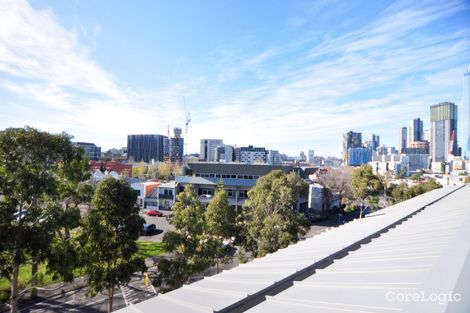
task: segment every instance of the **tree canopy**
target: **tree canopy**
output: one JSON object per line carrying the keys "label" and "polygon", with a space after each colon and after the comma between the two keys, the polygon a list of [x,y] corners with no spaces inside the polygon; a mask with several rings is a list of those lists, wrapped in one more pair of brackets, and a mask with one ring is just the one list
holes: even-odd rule
{"label": "tree canopy", "polygon": [[286,174],[280,170],[276,170],[258,179],[256,185],[248,192],[249,198],[244,204],[241,219],[243,243],[244,250],[251,252],[255,256],[262,256],[287,246],[292,242],[296,242],[299,238],[307,232],[309,224],[304,215],[296,212],[296,205],[298,197],[304,195],[308,192],[308,185],[299,177],[293,172]]}
{"label": "tree canopy", "polygon": [[[381,177],[373,174],[373,170],[371,166],[367,164],[365,164],[354,170],[352,178],[352,194],[355,199],[361,201],[361,212],[363,207],[363,202],[369,198],[369,197],[377,194],[383,190],[383,185]],[[362,211],[360,215],[362,217]]]}
{"label": "tree canopy", "polygon": [[[61,228],[69,228],[74,226],[68,223],[75,219],[77,213],[64,212],[56,201],[64,195],[66,187],[69,182],[79,182],[85,179],[83,174],[87,167],[87,160],[82,151],[72,146],[71,138],[67,133],[57,134],[51,134],[28,127],[23,128],[10,128],[0,132],[0,195],[0,234],[2,239],[0,255],[2,260],[1,271],[4,276],[9,277],[11,284],[10,302],[11,312],[18,312],[18,278],[20,265],[25,263],[27,253],[33,257],[33,265],[38,259],[51,257],[51,246],[54,242],[56,231]],[[68,218],[62,218],[69,213]]]}
{"label": "tree canopy", "polygon": [[205,216],[203,207],[194,189],[191,185],[186,185],[184,191],[177,195],[177,200],[173,208],[173,216],[170,221],[176,230],[165,233],[163,240],[167,252],[172,254],[172,258],[165,258],[159,261],[158,268],[161,274],[159,283],[162,288],[167,290],[180,287],[183,283],[187,283],[193,274],[200,273],[210,265],[214,263],[214,256],[217,250],[217,242],[205,234]]}
{"label": "tree canopy", "polygon": [[108,291],[108,312],[112,312],[114,287],[129,282],[134,272],[146,270],[144,259],[137,255],[137,248],[136,241],[141,233],[144,221],[139,215],[139,208],[135,205],[137,196],[134,191],[125,180],[117,180],[108,176],[98,186],[92,201],[92,208],[84,219],[80,239],[82,246],[82,257],[86,259],[83,263],[84,271],[87,276],[89,294],[94,295],[104,290]]}

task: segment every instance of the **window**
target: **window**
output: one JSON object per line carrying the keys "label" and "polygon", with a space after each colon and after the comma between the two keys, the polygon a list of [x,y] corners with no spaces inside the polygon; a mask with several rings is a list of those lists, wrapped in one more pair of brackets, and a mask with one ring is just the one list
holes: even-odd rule
{"label": "window", "polygon": [[201,195],[213,195],[214,191],[213,189],[207,188],[200,188],[198,194]]}
{"label": "window", "polygon": [[242,198],[248,198],[248,193],[247,195],[248,191],[246,190],[240,190],[239,193],[239,197]]}

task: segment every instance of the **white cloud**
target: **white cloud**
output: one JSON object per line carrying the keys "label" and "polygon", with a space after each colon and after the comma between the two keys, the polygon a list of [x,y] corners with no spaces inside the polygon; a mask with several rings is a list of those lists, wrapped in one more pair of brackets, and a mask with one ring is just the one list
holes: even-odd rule
{"label": "white cloud", "polygon": [[[349,130],[379,133],[387,144],[394,144],[398,127],[419,116],[426,119],[430,104],[438,102],[449,92],[454,97],[470,51],[470,36],[467,28],[433,34],[422,29],[466,9],[465,2],[453,1],[428,4],[401,2],[394,4],[365,26],[342,34],[330,33],[320,36],[309,28],[301,32],[299,27],[308,28],[303,16],[292,17],[287,23],[293,32],[292,41],[281,45],[259,43],[254,52],[241,49],[217,50],[213,66],[218,70],[214,77],[191,77],[180,83],[168,83],[159,90],[149,91],[127,85],[97,64],[90,48],[81,43],[75,30],[62,28],[51,10],[35,10],[27,2],[0,0],[0,89],[27,101],[6,98],[0,105],[9,107],[0,114],[0,127],[30,125],[53,131],[68,130],[80,140],[93,141],[106,148],[125,145],[127,133],[166,133],[166,125],[184,126],[183,95],[187,98],[192,120],[189,129],[189,147],[191,152],[197,151],[200,138],[223,138],[226,143],[261,145],[293,154],[312,148],[321,153],[340,155],[342,132]],[[250,88],[236,88],[245,75],[253,75],[257,79]],[[96,23],[93,29],[84,31],[98,40],[104,26]]]}

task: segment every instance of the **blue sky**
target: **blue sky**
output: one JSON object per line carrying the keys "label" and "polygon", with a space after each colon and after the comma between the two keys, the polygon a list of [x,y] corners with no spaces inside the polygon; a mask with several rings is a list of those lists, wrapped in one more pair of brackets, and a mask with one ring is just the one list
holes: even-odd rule
{"label": "blue sky", "polygon": [[409,125],[413,118],[420,117],[429,125],[429,105],[448,100],[461,104],[463,74],[470,66],[470,3],[466,1],[316,1],[247,0],[205,1],[118,1],[0,0],[0,128],[29,125],[53,132],[68,131],[76,140],[93,142],[105,149],[126,146],[126,134],[145,133],[167,133],[167,127],[185,127],[184,98],[191,115],[189,130],[189,152],[198,152],[200,138],[221,138],[228,144],[263,146],[293,155],[313,148],[318,154],[340,156],[342,133],[351,130],[363,132],[364,140],[377,133],[385,145],[397,145],[399,127]]}

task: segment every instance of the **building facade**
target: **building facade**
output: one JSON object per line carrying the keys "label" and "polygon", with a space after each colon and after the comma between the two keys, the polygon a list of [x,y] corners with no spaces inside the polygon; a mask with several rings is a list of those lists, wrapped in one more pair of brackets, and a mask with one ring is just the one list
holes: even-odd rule
{"label": "building facade", "polygon": [[457,107],[454,103],[448,102],[444,102],[430,106],[431,134],[430,151],[432,162],[444,162],[449,160],[449,154],[456,155],[458,154],[457,138],[451,143],[451,138],[453,131],[457,132],[457,117],[458,119]]}
{"label": "building facade", "polygon": [[413,120],[412,136],[411,141],[409,144],[410,145],[414,142],[418,141],[422,141],[424,140],[424,136],[423,121],[419,118],[417,118]]}
{"label": "building facade", "polygon": [[396,175],[401,174],[409,175],[409,167],[410,169],[409,157],[406,155],[400,154],[402,155],[381,155],[373,156],[372,161],[368,163],[372,166],[374,172],[379,174],[384,175],[388,172],[392,172]]}
{"label": "building facade", "polygon": [[348,166],[360,166],[360,165],[368,163],[370,160],[370,150],[364,147],[361,147],[357,148],[349,148],[348,151]]}
{"label": "building facade", "polygon": [[154,134],[142,134],[140,135],[128,135],[127,142],[127,157],[129,161],[138,162],[144,161],[142,162],[150,163],[152,160],[156,162],[160,162],[164,161],[165,150],[167,137],[162,135]]}
{"label": "building facade", "polygon": [[221,139],[201,139],[200,142],[200,157],[199,155],[200,160],[204,161],[213,162],[217,160],[215,160],[216,152],[216,148],[220,146],[223,146],[223,140]]}
{"label": "building facade", "polygon": [[462,109],[461,130],[462,130],[461,134],[461,140],[463,149],[463,155],[465,159],[470,159],[470,69],[464,74],[463,99],[462,103],[463,105]]}
{"label": "building facade", "polygon": [[233,146],[229,145],[221,145],[223,146],[218,146],[215,151],[215,161],[218,162],[224,162],[226,163],[235,161],[234,157],[235,155]]}
{"label": "building facade", "polygon": [[362,147],[362,133],[350,131],[344,134],[343,135],[343,164],[347,165],[349,164],[348,160],[349,150],[351,148],[358,148]]}
{"label": "building facade", "polygon": [[250,146],[237,148],[237,153],[238,161],[242,163],[246,163],[250,164],[257,163],[266,163],[267,159],[267,152],[265,148],[263,147],[255,147],[251,145]]}
{"label": "building facade", "polygon": [[[218,184],[222,183],[228,195],[229,204],[239,209],[248,197],[248,191],[256,185],[256,181],[262,176],[269,174],[272,170],[280,170],[286,173],[294,171],[294,166],[281,166],[262,164],[223,163],[204,162],[197,162],[193,163],[189,163],[184,167],[183,172],[184,176],[176,176],[177,193],[182,192],[187,185],[192,185],[195,189],[202,203],[206,205],[210,202],[216,190]],[[305,209],[307,206],[307,198],[298,203],[300,209]]]}
{"label": "building facade", "polygon": [[74,142],[74,145],[82,148],[87,156],[90,160],[100,160],[101,156],[101,147],[96,146],[94,143],[76,142]]}
{"label": "building facade", "polygon": [[281,157],[279,151],[275,150],[268,150],[267,157],[267,164],[274,165],[281,165],[282,163]]}
{"label": "building facade", "polygon": [[408,147],[408,128],[406,127],[402,127],[400,128],[399,137],[399,144],[398,148],[400,152],[403,152],[404,149]]}
{"label": "building facade", "polygon": [[181,128],[174,128],[174,136],[170,138],[168,138],[168,150],[167,148],[169,160],[172,162],[177,162],[182,163],[183,159],[184,149],[184,138],[181,137],[182,132]]}

